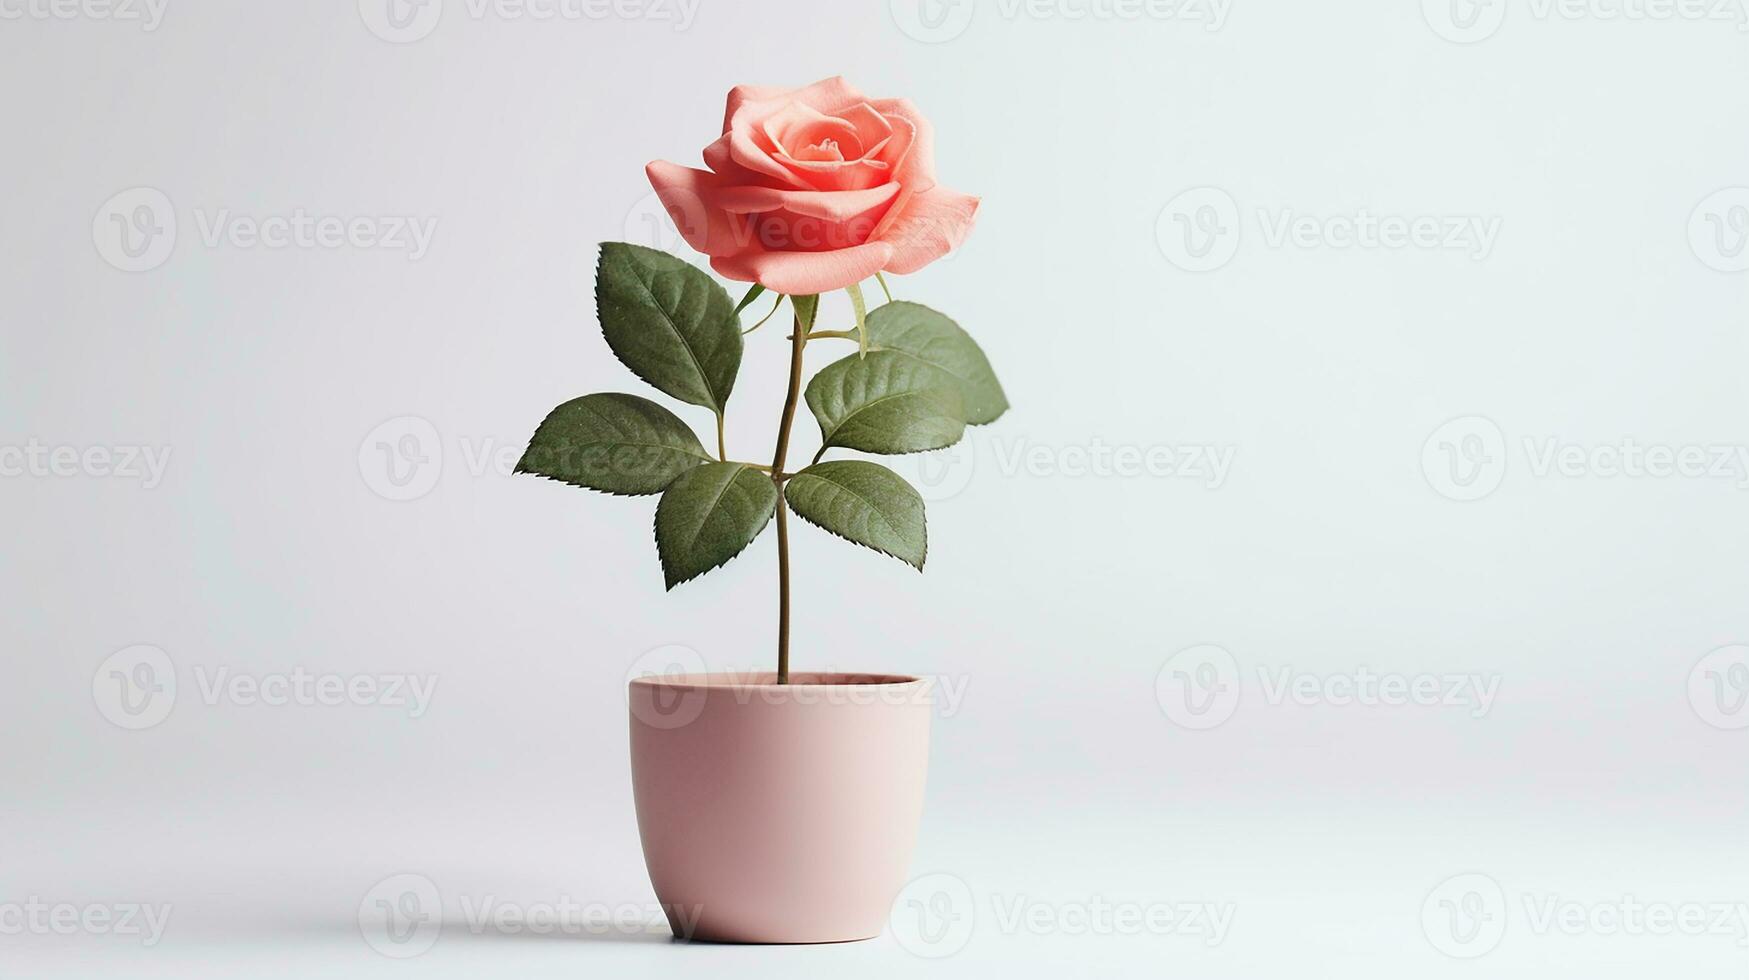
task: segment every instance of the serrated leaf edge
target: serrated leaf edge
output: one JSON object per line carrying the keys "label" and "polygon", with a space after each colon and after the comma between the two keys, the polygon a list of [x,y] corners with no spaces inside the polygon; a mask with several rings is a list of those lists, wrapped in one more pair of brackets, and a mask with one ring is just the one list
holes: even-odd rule
{"label": "serrated leaf edge", "polygon": [[[926,562],[928,553],[928,529],[926,520],[924,527],[923,553],[917,562],[913,563],[908,559],[893,552],[862,541],[858,541],[820,523],[795,507],[794,501],[789,498],[789,487],[797,477],[804,475],[808,471],[804,469],[790,478],[789,484],[785,487],[784,496],[792,511],[803,521],[847,542],[893,558],[921,573]],[[816,475],[812,478],[828,482],[867,503],[877,516],[881,516],[879,510],[866,498],[845,486]],[[892,526],[882,516],[882,520],[891,530]]]}
{"label": "serrated leaf edge", "polygon": [[[851,415],[847,415],[833,430],[831,436],[826,433],[824,422],[819,417],[818,412],[814,412],[812,403],[809,404],[810,410],[814,414],[821,431],[822,441],[826,447],[855,449],[835,442],[834,438],[847,422],[871,407],[896,398],[918,396],[931,389],[914,389],[883,396],[861,404]],[[955,441],[943,445],[891,453],[874,453],[878,455],[909,455],[913,453],[935,451],[951,447],[960,440],[956,439]],[[959,420],[964,427],[965,423],[962,416]],[[955,396],[960,394],[956,391],[951,391]],[[961,414],[963,416],[963,403]]]}
{"label": "serrated leaf edge", "polygon": [[[884,305],[868,312],[871,317],[883,307],[900,304],[916,307],[941,317],[960,331],[984,359],[989,367],[989,357],[980,344],[951,317],[940,311],[923,303],[907,300],[890,300]],[[940,365],[932,363],[913,353],[902,349],[871,343],[867,351],[890,351],[901,354],[937,370],[968,388],[974,384],[973,380],[959,375]],[[996,392],[1001,401],[1001,408],[990,419],[980,422],[965,421],[968,426],[976,426],[990,424],[1003,416],[1012,406],[995,372],[994,367],[990,365],[991,381],[996,385]]]}
{"label": "serrated leaf edge", "polygon": [[[691,469],[678,473],[658,490],[645,492],[636,492],[609,490],[529,469],[525,465],[533,448],[533,435],[530,443],[512,470],[512,475],[529,475],[565,485],[618,497],[659,496],[671,484]],[[675,416],[688,433],[693,435],[694,442],[699,445],[699,453],[695,454],[688,450],[679,450],[667,445],[629,442],[615,444],[645,448],[667,449],[695,456],[701,460],[700,464],[719,461],[714,457],[710,456],[684,421]],[[599,392],[570,399],[549,411],[536,428],[536,437],[559,410],[572,403],[595,394],[606,395],[623,395],[645,401],[667,411],[661,404],[628,393],[616,392]]]}
{"label": "serrated leaf edge", "polygon": [[615,497],[640,497],[659,496],[670,485],[691,470],[680,472],[659,490],[647,492],[636,492],[608,490],[523,468],[520,461],[512,473],[516,475],[527,475],[557,483]]}
{"label": "serrated leaf edge", "polygon": [[[669,313],[658,304],[647,283],[639,276],[638,281],[671,331],[680,342],[691,360],[702,384],[712,400],[710,404],[699,405],[718,414],[726,412],[726,403],[732,392],[735,378],[730,378],[730,391],[723,394],[719,400],[717,393],[712,389],[709,377],[691,344],[674,323]],[[599,247],[595,273],[595,296],[598,327],[606,328],[601,324],[602,286],[601,270],[605,262],[606,246],[610,244],[641,248],[672,258],[703,274],[701,270],[664,251],[622,242],[604,243]],[[643,377],[610,343],[608,347],[613,356],[638,379],[655,390],[683,402],[695,404],[657,386]],[[720,285],[706,274],[706,280],[713,286],[721,290]],[[736,333],[740,333],[737,314],[733,322]]]}
{"label": "serrated leaf edge", "polygon": [[[668,563],[662,552],[656,530],[656,516],[652,514],[652,539],[656,544],[657,555],[664,574],[665,591],[671,591],[677,586],[693,580],[724,566],[746,552],[769,525],[775,513],[775,506],[777,502],[774,497],[774,505],[771,511],[767,513],[764,520],[749,536],[746,544],[739,550],[713,565],[699,570],[683,578],[670,580]],[[725,482],[724,490],[740,476],[740,471]],[[736,463],[741,471],[753,470],[749,465]],[[716,500],[720,501],[722,495],[720,491]]]}

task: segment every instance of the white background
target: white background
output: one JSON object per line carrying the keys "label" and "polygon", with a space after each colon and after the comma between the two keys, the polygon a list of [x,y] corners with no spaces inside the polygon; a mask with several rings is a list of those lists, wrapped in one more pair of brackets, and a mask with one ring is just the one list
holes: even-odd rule
{"label": "white background", "polygon": [[[1749,43],[1740,7],[1659,7],[1500,5],[1235,0],[1219,8],[1099,4],[726,2],[631,4],[615,15],[549,19],[444,0],[396,32],[375,0],[267,4],[170,0],[155,24],[46,0],[0,0],[0,187],[0,510],[9,520],[0,565],[0,971],[9,976],[751,975],[887,977],[901,970],[1115,975],[1744,976],[1745,923],[1696,935],[1645,935],[1607,914],[1627,900],[1673,908],[1749,903],[1749,667],[1749,619],[1746,331]],[[838,72],[872,95],[911,97],[934,119],[941,181],[985,202],[967,246],[894,288],[955,316],[988,350],[1015,407],[927,473],[931,550],[925,575],[800,525],[795,530],[797,667],[938,673],[965,693],[936,723],[927,812],[915,864],[923,904],[960,930],[932,944],[912,911],[870,943],[810,948],[687,947],[659,935],[531,935],[467,922],[466,907],[652,903],[631,813],[623,684],[650,650],[680,644],[713,666],[764,666],[774,640],[774,535],[717,573],[665,594],[650,537],[651,499],[609,498],[506,472],[546,410],[590,390],[647,391],[611,357],[592,319],[595,244],[625,238],[666,246],[641,168],[652,157],[696,165],[733,83],[801,84]],[[293,672],[436,678],[427,710],[367,703],[270,706],[202,690],[220,670],[258,680]],[[205,231],[299,213],[437,222],[428,247],[248,247]],[[398,873],[424,876],[442,896],[437,944],[406,963],[375,951],[357,917],[372,887]],[[787,360],[781,328],[752,334],[728,420],[731,454],[768,454]],[[1013,924],[1016,905],[1057,915],[1208,903],[1233,915],[1225,935]],[[31,900],[72,906],[171,905],[160,943],[90,930],[5,929]],[[1488,249],[1328,243],[1363,213],[1498,225]],[[1498,687],[1489,705],[1338,703],[1361,671],[1398,678],[1473,674]],[[113,654],[143,643],[162,651],[157,725],[118,726]],[[30,447],[147,447],[170,456],[160,479],[28,464]],[[110,213],[132,221],[140,187],[161,192],[155,267],[131,273]],[[1726,475],[1624,472],[1612,454],[1628,444],[1735,459]],[[1230,453],[1225,476],[1114,468],[1114,447]],[[1582,913],[1571,932],[1541,921],[1551,902]],[[811,454],[818,436],[804,414],[793,455]],[[1314,693],[1277,696],[1283,670]]]}

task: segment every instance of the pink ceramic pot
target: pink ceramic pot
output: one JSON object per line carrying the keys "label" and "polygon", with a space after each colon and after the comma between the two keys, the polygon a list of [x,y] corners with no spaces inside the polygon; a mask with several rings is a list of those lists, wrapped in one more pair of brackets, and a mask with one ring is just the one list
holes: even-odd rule
{"label": "pink ceramic pot", "polygon": [[930,684],[910,676],[792,673],[790,685],[775,685],[773,675],[693,675],[633,679],[629,690],[633,789],[646,866],[676,935],[715,941],[763,943],[815,943],[867,939],[880,934],[907,872],[921,813],[927,765]]}

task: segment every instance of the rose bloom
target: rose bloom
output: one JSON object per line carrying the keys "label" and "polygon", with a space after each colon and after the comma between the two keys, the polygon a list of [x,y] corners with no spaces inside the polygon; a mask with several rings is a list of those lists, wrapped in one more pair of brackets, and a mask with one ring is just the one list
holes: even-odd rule
{"label": "rose bloom", "polygon": [[689,245],[711,257],[711,266],[726,278],[757,283],[789,296],[817,294],[859,283],[881,271],[903,274],[916,271],[959,244],[971,228],[979,199],[936,186],[930,124],[908,99],[868,99],[839,77],[832,77],[798,89],[738,85],[728,93],[722,136],[703,150],[706,171],[660,161],[649,163],[646,174]]}

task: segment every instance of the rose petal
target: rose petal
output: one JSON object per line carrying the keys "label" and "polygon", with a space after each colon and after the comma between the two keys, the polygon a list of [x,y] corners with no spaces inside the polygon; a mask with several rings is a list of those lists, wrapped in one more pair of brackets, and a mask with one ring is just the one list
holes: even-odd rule
{"label": "rose petal", "polygon": [[730,138],[726,135],[706,147],[702,154],[706,167],[717,174],[723,176],[728,184],[738,184],[756,181],[760,179],[757,173],[737,163],[733,160],[730,148]]}
{"label": "rose petal", "polygon": [[881,147],[893,134],[894,129],[891,123],[869,104],[865,102],[849,107],[837,113],[837,117],[849,123],[856,131],[866,156],[877,152]]}
{"label": "rose petal", "polygon": [[[778,90],[749,86],[730,94],[731,107],[726,116],[722,148],[706,148],[706,161],[713,171],[724,174],[735,168],[757,176],[757,182],[805,189],[834,190],[866,188],[885,181],[889,175],[864,168],[841,172],[835,168],[853,166],[832,161],[796,161],[788,157],[759,124],[794,103],[828,116],[848,114],[851,127],[870,126],[870,122],[856,107],[867,105],[880,116],[879,108],[837,75],[794,90]],[[864,153],[871,146],[864,141]]]}
{"label": "rose petal", "polygon": [[902,274],[918,270],[961,243],[974,222],[978,200],[935,185],[932,130],[926,118],[907,99],[868,100],[838,76],[794,90],[762,86],[736,86],[726,100],[722,137],[704,149],[706,172],[658,161],[647,168],[652,184],[691,245],[708,254],[717,273],[791,295],[820,293],[857,283],[884,269]]}
{"label": "rose petal", "polygon": [[729,91],[725,108],[722,132],[727,133],[730,127],[730,123],[736,111],[745,103],[778,99],[792,90],[777,86],[747,85],[737,85]]}
{"label": "rose petal", "polygon": [[832,291],[867,279],[887,265],[893,249],[884,242],[870,242],[859,246],[824,252],[775,252],[752,250],[730,257],[713,257],[711,263],[714,270],[725,277],[739,281],[756,282],[775,292],[791,295],[812,295]]}
{"label": "rose petal", "polygon": [[838,142],[841,151],[840,160],[860,158],[864,152],[864,146],[856,127],[847,120],[825,114],[799,103],[790,103],[760,123],[760,127],[778,152],[795,159],[806,159],[803,153],[808,146],[829,138]]}
{"label": "rose petal", "polygon": [[814,186],[774,158],[775,147],[770,144],[768,138],[761,129],[744,127],[738,124],[722,138],[727,140],[730,159],[736,164],[765,178],[770,178],[782,184],[801,189],[808,189]]}
{"label": "rose petal", "polygon": [[884,231],[877,231],[878,240],[892,246],[893,253],[883,270],[899,274],[915,272],[963,242],[974,222],[980,199],[943,188],[936,188],[913,196],[895,207],[901,211]]}
{"label": "rose petal", "polygon": [[746,218],[731,214],[713,203],[711,198],[720,191],[722,179],[719,175],[663,161],[653,161],[646,166],[646,174],[658,197],[687,243],[699,252],[714,256],[734,255],[752,245],[752,233]]}
{"label": "rose petal", "polygon": [[796,191],[753,186],[724,187],[714,191],[708,199],[712,205],[735,214],[772,211],[783,209],[801,215],[834,221],[843,221],[863,214],[892,200],[899,192],[898,185],[886,184],[878,187],[853,191]]}
{"label": "rose petal", "polygon": [[[872,107],[894,124],[895,138],[881,157],[893,166],[893,179],[908,186],[910,190],[920,193],[936,185],[933,157],[933,127],[912,102],[906,99],[873,100]],[[909,127],[911,138],[900,145],[899,137]]]}
{"label": "rose petal", "polygon": [[840,76],[833,76],[794,90],[773,90],[757,86],[746,86],[746,90],[766,96],[759,98],[737,98],[733,89],[730,94],[730,106],[725,118],[725,133],[734,127],[738,118],[745,116],[748,123],[756,122],[790,102],[796,102],[828,114],[868,100]]}
{"label": "rose petal", "polygon": [[889,184],[863,191],[841,192],[804,192],[755,187],[725,188],[706,199],[708,204],[735,214],[753,214],[749,228],[756,248],[777,251],[825,251],[861,245],[870,240],[899,191],[898,185]]}

